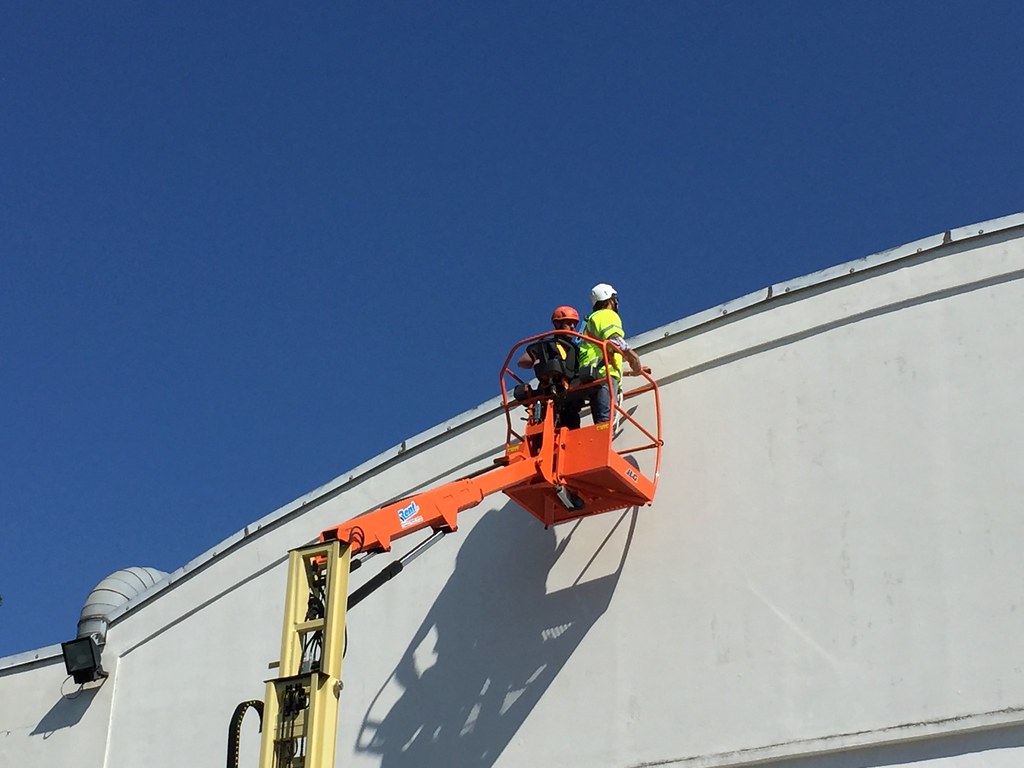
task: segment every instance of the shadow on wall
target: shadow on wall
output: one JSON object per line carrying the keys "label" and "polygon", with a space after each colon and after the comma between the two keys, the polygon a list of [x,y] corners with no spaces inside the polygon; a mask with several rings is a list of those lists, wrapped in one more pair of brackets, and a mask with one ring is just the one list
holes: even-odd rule
{"label": "shadow on wall", "polygon": [[[33,737],[41,735],[45,739],[49,738],[55,731],[77,725],[81,720],[94,699],[97,692],[101,686],[96,685],[88,688],[80,688],[73,693],[61,696],[30,733]],[[64,681],[66,685],[70,677]]]}
{"label": "shadow on wall", "polygon": [[[1024,748],[1024,725],[1004,728],[975,731],[967,733],[929,738],[914,741],[867,748],[836,754],[829,754],[790,759],[764,764],[765,768],[883,768],[887,766],[903,766],[966,755],[976,755],[995,750]],[[1000,761],[999,765],[1024,764],[1024,756],[1016,755],[1014,760]]]}
{"label": "shadow on wall", "polygon": [[[557,545],[554,530],[545,530],[519,506],[510,503],[481,517],[461,547],[454,572],[412,640],[401,661],[371,705],[360,728],[357,750],[381,755],[382,768],[440,768],[493,765],[593,625],[607,609],[625,563],[636,520],[636,509],[620,513],[612,533],[588,555],[584,573],[602,547],[614,547],[622,553],[614,573],[580,584],[581,573],[573,586],[547,593],[547,574],[564,550],[573,534]],[[436,633],[436,662],[424,670],[416,669],[416,651]],[[375,719],[384,690],[397,684],[401,694],[396,703],[379,720]]]}

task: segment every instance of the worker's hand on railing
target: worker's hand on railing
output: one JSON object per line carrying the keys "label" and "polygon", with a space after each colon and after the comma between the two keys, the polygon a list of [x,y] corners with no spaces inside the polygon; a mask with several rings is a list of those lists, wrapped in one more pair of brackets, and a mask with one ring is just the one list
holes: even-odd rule
{"label": "worker's hand on railing", "polygon": [[651,373],[651,368],[648,366],[641,366],[638,368],[635,367],[625,373],[625,375],[630,376],[638,376]]}

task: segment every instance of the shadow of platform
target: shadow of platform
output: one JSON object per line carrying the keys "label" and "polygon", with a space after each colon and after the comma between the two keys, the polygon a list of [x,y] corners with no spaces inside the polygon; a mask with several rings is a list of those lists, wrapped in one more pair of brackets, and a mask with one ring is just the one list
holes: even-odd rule
{"label": "shadow of platform", "polygon": [[[547,575],[572,538],[571,533],[558,545],[554,530],[545,530],[512,503],[486,514],[473,528],[459,552],[455,571],[416,633],[398,665],[365,715],[360,731],[358,751],[379,754],[383,768],[440,768],[493,765],[592,627],[607,610],[625,563],[636,520],[636,510],[611,514],[618,520],[613,531],[583,559],[585,572],[602,548],[615,546],[620,559],[613,573],[547,593]],[[435,636],[436,663],[421,671],[416,664],[417,649]],[[375,718],[385,688],[397,685],[402,694],[387,712]]]}

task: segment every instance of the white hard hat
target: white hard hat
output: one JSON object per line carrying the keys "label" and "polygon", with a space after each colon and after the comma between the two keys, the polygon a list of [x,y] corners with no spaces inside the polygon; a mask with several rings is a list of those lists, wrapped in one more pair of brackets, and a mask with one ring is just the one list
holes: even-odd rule
{"label": "white hard hat", "polygon": [[616,295],[616,291],[613,286],[603,283],[594,286],[591,291],[591,303],[592,305],[602,301],[606,301]]}

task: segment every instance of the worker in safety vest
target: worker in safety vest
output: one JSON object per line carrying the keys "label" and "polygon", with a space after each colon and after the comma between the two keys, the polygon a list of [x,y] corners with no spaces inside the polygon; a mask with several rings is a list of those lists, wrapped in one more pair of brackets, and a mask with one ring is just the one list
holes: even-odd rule
{"label": "worker in safety vest", "polygon": [[[594,286],[591,292],[591,300],[594,310],[587,319],[583,334],[598,341],[609,342],[610,374],[614,382],[617,396],[620,390],[623,358],[629,363],[630,369],[626,375],[639,375],[650,372],[650,368],[642,365],[639,356],[625,341],[622,322],[618,312],[619,305],[616,291],[611,285],[603,283]],[[580,343],[579,360],[581,372],[588,370],[593,377],[602,378],[607,376],[602,347],[594,342],[584,340]],[[595,386],[589,400],[595,424],[609,421],[611,417],[611,394],[607,385]]]}

